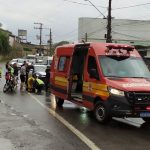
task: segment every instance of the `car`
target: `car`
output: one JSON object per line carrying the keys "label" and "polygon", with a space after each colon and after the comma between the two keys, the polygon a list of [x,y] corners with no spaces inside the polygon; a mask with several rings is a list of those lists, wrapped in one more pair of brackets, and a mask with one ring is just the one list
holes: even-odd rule
{"label": "car", "polygon": [[12,59],[10,62],[11,66],[12,65],[15,63],[16,63],[18,68],[20,69],[23,64],[25,60],[26,59],[20,58],[14,58],[16,59]]}
{"label": "car", "polygon": [[12,64],[17,63],[18,59],[12,59],[10,62],[11,65],[14,65]]}
{"label": "car", "polygon": [[40,65],[37,64],[35,65],[34,66],[34,75],[35,73],[37,77],[45,82],[46,76],[46,72],[45,71],[47,66],[45,65],[38,64]]}
{"label": "car", "polygon": [[26,59],[20,58],[17,59],[17,64],[18,68],[22,68],[21,67],[23,64],[25,60],[26,62]]}
{"label": "car", "polygon": [[35,59],[26,59],[26,61],[28,65],[32,65],[35,64]]}
{"label": "car", "polygon": [[47,66],[51,66],[51,65],[53,58],[54,57],[48,56],[44,58],[43,59],[43,63],[42,64]]}

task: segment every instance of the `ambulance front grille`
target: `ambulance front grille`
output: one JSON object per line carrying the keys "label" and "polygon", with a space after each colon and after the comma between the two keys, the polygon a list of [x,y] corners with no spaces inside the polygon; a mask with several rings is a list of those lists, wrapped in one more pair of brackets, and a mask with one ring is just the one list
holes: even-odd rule
{"label": "ambulance front grille", "polygon": [[144,92],[127,92],[126,95],[127,98],[130,103],[135,104],[150,104],[150,93]]}

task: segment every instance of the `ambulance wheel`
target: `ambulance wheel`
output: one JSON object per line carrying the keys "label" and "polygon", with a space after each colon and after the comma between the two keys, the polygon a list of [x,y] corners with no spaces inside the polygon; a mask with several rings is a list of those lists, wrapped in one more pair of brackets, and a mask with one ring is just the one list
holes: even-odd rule
{"label": "ambulance wheel", "polygon": [[96,119],[98,122],[103,124],[109,122],[110,118],[110,115],[108,106],[104,103],[99,101],[99,103],[98,101],[95,105],[94,111],[94,115]]}
{"label": "ambulance wheel", "polygon": [[145,118],[142,119],[147,123],[150,123],[150,118],[145,117]]}
{"label": "ambulance wheel", "polygon": [[64,99],[60,98],[59,99],[57,96],[56,101],[58,107],[62,107],[64,102]]}

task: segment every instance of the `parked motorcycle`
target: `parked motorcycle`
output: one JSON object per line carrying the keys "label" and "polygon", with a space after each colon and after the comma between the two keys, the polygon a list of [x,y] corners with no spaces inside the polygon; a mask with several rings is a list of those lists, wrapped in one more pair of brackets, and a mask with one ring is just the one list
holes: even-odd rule
{"label": "parked motorcycle", "polygon": [[9,91],[12,91],[10,92],[14,91],[17,85],[15,81],[15,78],[10,75],[8,75],[6,81],[6,82],[3,88],[3,92],[5,93]]}

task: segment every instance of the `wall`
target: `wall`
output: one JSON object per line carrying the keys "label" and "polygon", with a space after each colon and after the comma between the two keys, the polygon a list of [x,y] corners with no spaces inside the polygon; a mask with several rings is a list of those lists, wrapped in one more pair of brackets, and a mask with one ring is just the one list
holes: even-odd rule
{"label": "wall", "polygon": [[[112,19],[112,36],[113,42],[122,43],[126,43],[136,45],[150,45],[150,29],[149,24],[150,26],[150,21],[148,20],[136,20],[118,19]],[[79,18],[78,27],[78,40],[81,41],[83,40],[81,39],[85,39],[85,33],[87,33],[87,37],[88,41],[99,41],[104,42],[106,41],[105,37],[104,37],[107,32],[106,28],[107,24],[107,19],[93,18]]]}

